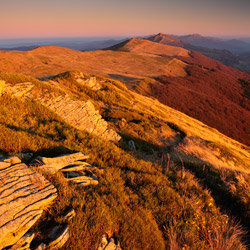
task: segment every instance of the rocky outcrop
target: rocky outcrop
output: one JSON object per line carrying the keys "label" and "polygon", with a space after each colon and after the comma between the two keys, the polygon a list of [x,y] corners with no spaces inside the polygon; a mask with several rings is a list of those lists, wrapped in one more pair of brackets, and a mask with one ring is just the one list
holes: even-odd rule
{"label": "rocky outcrop", "polygon": [[91,165],[84,161],[90,156],[85,155],[80,152],[77,153],[67,155],[63,155],[56,157],[52,158],[40,157],[40,156],[35,159],[32,164],[36,166],[40,170],[53,174],[59,171],[62,172],[67,181],[76,185],[79,186],[98,185],[98,179],[95,172],[102,172],[99,169]]}
{"label": "rocky outcrop", "polygon": [[108,128],[108,124],[102,117],[96,109],[90,100],[86,101],[77,100],[73,100],[69,97],[64,97],[60,96],[52,100],[51,98],[45,99],[42,98],[38,101],[45,106],[49,108],[59,115],[68,123],[74,127],[80,130],[85,130],[89,132],[102,137],[108,140],[115,141],[119,141],[121,137],[114,131]]}
{"label": "rocky outcrop", "polygon": [[108,238],[108,235],[106,234],[105,233],[102,237],[100,245],[97,250],[122,250],[122,248],[120,246],[119,242],[116,242],[114,238]]}
{"label": "rocky outcrop", "polygon": [[[67,123],[76,128],[80,130],[85,130],[89,132],[102,137],[105,139],[117,142],[122,138],[113,130],[108,128],[108,123],[103,119],[98,110],[96,110],[93,104],[90,100],[85,101],[81,100],[75,100],[70,97],[66,95],[60,95],[56,97],[52,98],[47,94],[40,92],[35,91],[33,95],[32,91],[34,84],[30,82],[25,82],[23,83],[19,83],[14,85],[6,84],[3,91],[13,96],[25,98],[32,99],[40,103],[53,111],[64,119]],[[81,77],[77,78],[79,83],[89,86],[93,89],[99,89],[99,86],[95,77]],[[0,94],[1,92],[1,85],[0,87]]]}
{"label": "rocky outcrop", "polygon": [[[28,230],[32,227],[42,214],[43,210],[48,207],[57,196],[55,187],[48,182],[44,177],[30,169],[23,163],[20,163],[17,158],[11,157],[10,158],[0,161],[0,232],[0,249],[17,244],[25,246],[28,239],[32,238],[32,235],[28,235],[24,236]],[[15,249],[22,249],[19,245],[19,248],[12,248]]]}
{"label": "rocky outcrop", "polygon": [[76,79],[76,81],[82,85],[86,86],[90,88],[95,91],[101,89],[101,85],[98,82],[96,78],[97,77],[87,77],[81,72],[77,72],[79,73],[75,73],[74,75]]}

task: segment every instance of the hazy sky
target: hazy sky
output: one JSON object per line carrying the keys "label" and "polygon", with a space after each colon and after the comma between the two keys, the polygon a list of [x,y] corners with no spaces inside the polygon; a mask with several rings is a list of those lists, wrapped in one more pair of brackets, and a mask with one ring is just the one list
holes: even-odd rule
{"label": "hazy sky", "polygon": [[157,33],[182,34],[199,33],[203,35],[218,36],[250,36],[250,0],[93,0],[89,1],[85,0],[0,0],[0,38],[50,37],[83,36],[122,36],[145,35]]}

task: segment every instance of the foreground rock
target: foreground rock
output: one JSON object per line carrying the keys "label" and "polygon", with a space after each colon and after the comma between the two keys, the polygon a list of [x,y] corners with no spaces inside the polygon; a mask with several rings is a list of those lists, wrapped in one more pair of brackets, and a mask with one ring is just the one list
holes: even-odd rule
{"label": "foreground rock", "polygon": [[38,157],[34,160],[33,164],[37,165],[37,167],[43,171],[53,174],[59,171],[63,173],[64,177],[71,183],[73,183],[79,186],[98,185],[98,179],[95,172],[102,172],[102,171],[84,161],[90,157],[85,155],[80,152],[72,154],[64,155],[52,158],[42,157]]}
{"label": "foreground rock", "polygon": [[[44,209],[48,207],[57,196],[57,191],[54,186],[49,183],[44,177],[30,169],[24,164],[19,162],[16,158],[10,158],[4,161],[0,161],[0,235],[0,249],[16,244],[36,222],[40,217]],[[27,239],[25,236],[21,241],[23,240]]]}
{"label": "foreground rock", "polygon": [[80,152],[77,153],[76,153],[65,155],[61,155],[57,157],[50,158],[46,157],[40,157],[42,156],[37,157],[34,163],[39,165],[38,167],[42,170],[53,174],[66,167],[69,166],[76,165],[74,164],[78,161],[84,161],[84,160],[89,158],[89,156],[85,155]]}

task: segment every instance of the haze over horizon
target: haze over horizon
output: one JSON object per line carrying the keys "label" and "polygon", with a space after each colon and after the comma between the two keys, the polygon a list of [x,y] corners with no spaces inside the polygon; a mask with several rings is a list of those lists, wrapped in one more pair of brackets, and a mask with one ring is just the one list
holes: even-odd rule
{"label": "haze over horizon", "polygon": [[136,0],[119,1],[111,0],[103,1],[99,0],[87,1],[73,0],[69,1],[65,0],[39,0],[35,1],[29,0],[20,1],[16,0],[0,0],[2,12],[1,17],[0,28],[1,32],[0,39],[21,38],[70,37],[104,37],[135,36],[153,34],[160,32],[170,34],[184,35],[185,34],[197,33],[208,36],[243,37],[250,36],[249,28],[250,24],[250,17],[249,13],[250,5],[250,1],[244,0],[214,0],[206,1],[190,0],[188,2],[184,0]]}

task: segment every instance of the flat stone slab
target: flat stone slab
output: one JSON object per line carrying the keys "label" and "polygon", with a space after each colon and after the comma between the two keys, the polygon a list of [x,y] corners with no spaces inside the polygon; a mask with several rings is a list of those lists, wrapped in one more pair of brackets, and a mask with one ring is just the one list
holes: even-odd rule
{"label": "flat stone slab", "polygon": [[66,155],[61,155],[56,157],[50,158],[46,157],[42,157],[40,156],[36,158],[35,163],[35,164],[39,165],[38,168],[42,170],[53,174],[64,168],[68,166],[73,165],[76,163],[74,162],[79,162],[80,160],[84,160],[88,158],[90,156],[85,155],[80,152],[75,153]]}
{"label": "flat stone slab", "polygon": [[30,169],[23,163],[12,165],[8,162],[0,162],[0,249],[5,247],[14,245],[34,224],[40,217],[44,209],[50,205],[53,200],[57,197],[57,191],[54,186],[47,181],[43,176]]}

